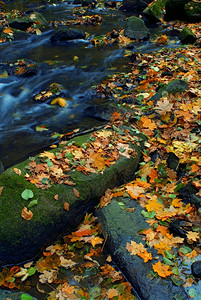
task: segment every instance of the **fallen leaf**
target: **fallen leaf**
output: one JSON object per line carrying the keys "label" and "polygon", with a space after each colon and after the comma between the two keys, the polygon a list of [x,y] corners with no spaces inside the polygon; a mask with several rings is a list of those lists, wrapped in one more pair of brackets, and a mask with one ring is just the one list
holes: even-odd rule
{"label": "fallen leaf", "polygon": [[65,202],[64,203],[64,209],[67,211],[69,211],[70,207],[69,209],[69,203]]}
{"label": "fallen leaf", "polygon": [[1,195],[4,187],[2,187],[4,186],[0,187],[0,195]]}
{"label": "fallen leaf", "polygon": [[24,207],[21,213],[21,217],[26,220],[31,220],[33,216],[33,214],[30,209],[29,212],[26,207]]}
{"label": "fallen leaf", "polygon": [[111,289],[109,289],[107,293],[108,298],[111,299],[114,297],[118,296],[118,290],[113,288]]}
{"label": "fallen leaf", "polygon": [[21,170],[17,168],[15,168],[13,169],[16,174],[20,176],[21,174]]}
{"label": "fallen leaf", "polygon": [[166,277],[172,274],[172,272],[173,271],[169,270],[170,266],[162,264],[161,263],[160,261],[158,262],[154,265],[152,264],[153,269],[158,275],[162,277]]}
{"label": "fallen leaf", "polygon": [[102,244],[103,240],[102,238],[98,237],[92,237],[91,242],[92,246],[94,247],[99,244]]}
{"label": "fallen leaf", "polygon": [[59,196],[58,198],[58,194],[57,193],[54,197],[55,200],[58,200]]}
{"label": "fallen leaf", "polygon": [[79,198],[80,196],[80,194],[78,190],[74,188],[73,187],[73,191],[76,197]]}

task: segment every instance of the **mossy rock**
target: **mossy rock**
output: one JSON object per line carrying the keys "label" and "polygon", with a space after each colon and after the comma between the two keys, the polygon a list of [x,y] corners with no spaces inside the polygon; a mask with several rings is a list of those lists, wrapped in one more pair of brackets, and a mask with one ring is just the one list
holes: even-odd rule
{"label": "mossy rock", "polygon": [[183,286],[179,287],[172,282],[170,278],[154,278],[153,274],[151,275],[153,261],[149,261],[145,263],[143,259],[136,255],[132,255],[126,248],[127,244],[133,241],[137,243],[142,243],[148,252],[152,253],[153,258],[157,256],[156,250],[153,248],[146,247],[145,242],[139,232],[149,228],[149,226],[145,218],[141,215],[142,208],[138,202],[132,199],[123,197],[116,197],[118,198],[113,198],[109,204],[101,209],[96,209],[96,216],[98,216],[104,236],[107,239],[106,246],[114,261],[131,284],[139,299],[159,300],[164,299],[164,300],[177,299],[188,299],[188,295],[185,292]]}
{"label": "mossy rock", "polygon": [[31,300],[38,300],[34,297],[33,297],[30,295],[26,293],[20,292],[13,292],[5,290],[1,290],[0,288],[0,299],[3,300],[20,300],[24,299]]}
{"label": "mossy rock", "polygon": [[143,11],[148,5],[148,4],[152,2],[152,0],[123,0],[123,4],[121,8],[121,10],[124,10],[128,12],[137,12],[139,13]]}
{"label": "mossy rock", "polygon": [[156,0],[152,2],[143,12],[146,16],[152,20],[157,22],[160,21],[161,18],[163,18],[165,9],[165,5],[167,1],[168,0]]}
{"label": "mossy rock", "polygon": [[183,28],[179,35],[179,37],[180,41],[184,44],[192,44],[196,42],[196,38],[195,34],[188,28],[186,27],[184,28]]}
{"label": "mossy rock", "polygon": [[49,25],[48,24],[47,20],[45,19],[41,13],[37,12],[33,12],[33,13],[29,15],[25,15],[21,17],[14,18],[8,17],[8,23],[10,27],[16,29],[20,30],[25,31],[30,27],[34,25],[34,28],[39,28],[40,30],[47,29]]}
{"label": "mossy rock", "polygon": [[12,42],[13,40],[15,41],[22,40],[26,40],[30,37],[29,33],[25,32],[26,31],[19,30],[12,28],[12,32],[14,33],[10,34],[7,34],[2,31],[2,32],[0,36],[2,39],[6,39],[6,41]]}
{"label": "mossy rock", "polygon": [[[28,172],[27,167],[31,161],[29,159],[8,169],[0,175],[0,186],[3,190],[0,196],[0,265],[10,264],[14,264],[32,259],[45,247],[50,244],[64,234],[73,230],[78,226],[87,211],[95,206],[100,198],[108,188],[112,188],[129,180],[134,176],[141,158],[141,147],[134,144],[132,146],[136,152],[136,156],[129,158],[122,156],[113,164],[105,169],[102,173],[92,173],[88,176],[80,172],[76,171],[70,173],[72,179],[76,185],[75,187],[62,184],[53,184],[47,189],[39,189],[33,184],[27,181],[24,175]],[[21,217],[21,213],[23,208],[28,206],[29,201],[23,199],[21,195],[25,189],[31,190],[35,196],[31,199],[38,199],[38,204],[32,207],[33,216],[31,220],[26,220]],[[73,139],[74,144],[79,144],[88,143],[89,134]],[[64,202],[69,203],[70,211],[64,209]],[[22,171],[21,175],[17,175],[14,171],[14,167]],[[35,162],[40,162],[39,156],[34,156]],[[79,193],[79,197],[74,194],[74,187]],[[54,195],[58,195],[58,201],[54,200]],[[51,153],[58,150],[50,150]]]}
{"label": "mossy rock", "polygon": [[190,22],[201,22],[201,2],[196,2],[190,1],[192,2],[187,3],[184,8],[185,14],[186,15],[186,19]]}
{"label": "mossy rock", "polygon": [[146,40],[148,39],[150,35],[150,31],[149,30],[145,25],[144,21],[138,17],[132,16],[127,19],[125,28],[124,33],[125,36],[131,39]]}

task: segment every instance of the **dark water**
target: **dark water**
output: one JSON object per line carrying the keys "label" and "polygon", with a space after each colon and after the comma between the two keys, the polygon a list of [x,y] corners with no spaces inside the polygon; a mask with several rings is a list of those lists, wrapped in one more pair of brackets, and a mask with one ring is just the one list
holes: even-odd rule
{"label": "dark water", "polygon": [[[80,40],[75,42],[69,42],[64,45],[51,45],[50,38],[54,29],[40,35],[31,35],[29,39],[10,43],[0,44],[0,63],[11,62],[22,58],[34,60],[39,64],[40,70],[36,76],[25,78],[14,76],[10,76],[6,78],[0,77],[0,158],[5,168],[25,158],[31,154],[54,142],[51,137],[52,132],[66,133],[71,131],[76,128],[86,129],[101,125],[105,121],[86,115],[86,108],[91,105],[96,98],[92,86],[98,84],[116,69],[119,73],[127,70],[128,66],[128,58],[124,58],[124,49],[116,46],[97,48],[92,46],[89,41],[93,36],[110,32],[114,29],[124,28],[125,16],[122,12],[108,9],[94,9],[91,13],[95,14],[97,13],[102,15],[103,19],[101,26],[77,26],[75,27],[89,33],[90,37],[88,40]],[[51,82],[56,82],[60,84],[64,87],[64,92],[68,99],[68,107],[63,108],[58,106],[55,107],[45,103],[37,103],[32,100],[34,95],[47,88]],[[65,2],[55,5],[52,4],[41,11],[48,21],[55,20],[65,20],[72,19],[72,10],[73,6],[71,2]],[[24,10],[32,8],[32,5],[27,5],[25,1],[14,1],[9,3],[7,9],[20,9]],[[149,42],[137,44],[135,50],[142,51],[150,51],[156,47]],[[45,125],[49,131],[37,132],[36,126]],[[151,28],[153,36],[162,29],[158,27]],[[73,57],[75,56],[80,57],[78,61],[74,62]]]}

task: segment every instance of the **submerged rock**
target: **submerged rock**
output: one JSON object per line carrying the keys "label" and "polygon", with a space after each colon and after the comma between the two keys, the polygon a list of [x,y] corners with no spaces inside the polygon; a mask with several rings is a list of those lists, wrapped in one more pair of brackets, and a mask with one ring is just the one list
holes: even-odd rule
{"label": "submerged rock", "polygon": [[21,76],[26,77],[33,76],[37,74],[39,70],[39,67],[37,63],[31,60],[27,59],[19,59],[20,60],[16,60],[18,61],[6,65],[6,70],[8,74],[8,75],[15,76]]}
{"label": "submerged rock", "polygon": [[82,31],[75,29],[63,28],[56,31],[55,32],[51,37],[51,42],[63,42],[71,40],[80,39],[85,39],[85,33]]}
{"label": "submerged rock", "polygon": [[127,37],[131,39],[135,39],[144,40],[148,39],[150,34],[149,30],[145,25],[144,21],[141,19],[134,16],[128,18],[126,24],[124,34]]}

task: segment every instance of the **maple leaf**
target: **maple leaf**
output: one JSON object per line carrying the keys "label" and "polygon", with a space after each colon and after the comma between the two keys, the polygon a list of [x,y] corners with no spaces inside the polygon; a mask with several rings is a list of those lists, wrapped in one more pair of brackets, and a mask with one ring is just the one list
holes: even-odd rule
{"label": "maple leaf", "polygon": [[160,203],[156,200],[158,199],[150,199],[148,202],[148,204],[146,204],[146,208],[148,212],[152,211],[159,212],[157,211],[162,211],[164,207],[163,208],[163,204]]}
{"label": "maple leaf", "polygon": [[156,107],[155,105],[155,110],[156,110],[160,113],[158,114],[164,115],[168,112],[171,112],[173,106],[172,102],[171,104],[167,98],[163,98],[162,100],[158,100],[157,103]]}
{"label": "maple leaf", "polygon": [[102,238],[98,237],[92,237],[91,242],[92,246],[94,247],[99,244],[102,244],[103,240]]}
{"label": "maple leaf", "polygon": [[126,188],[128,193],[133,199],[137,199],[145,193],[145,188],[139,186],[133,185],[131,186],[127,186]]}
{"label": "maple leaf", "polygon": [[3,33],[8,34],[13,34],[13,30],[9,28],[7,28],[3,30]]}
{"label": "maple leaf", "polygon": [[188,240],[192,241],[196,241],[199,240],[200,237],[198,232],[189,231],[187,234],[187,236]]}
{"label": "maple leaf", "polygon": [[26,207],[24,207],[21,213],[21,217],[26,220],[31,220],[33,216],[33,214],[30,209],[29,212]]}
{"label": "maple leaf", "polygon": [[148,129],[152,130],[154,129],[158,127],[156,125],[152,120],[151,122],[151,118],[150,120],[147,116],[141,116],[141,122],[143,129],[144,127],[146,128],[150,128]]}
{"label": "maple leaf", "polygon": [[106,165],[105,164],[105,159],[103,158],[101,153],[97,153],[93,151],[91,154],[90,152],[89,159],[92,160],[92,166],[98,169],[98,171],[103,171],[101,170],[105,169]]}
{"label": "maple leaf", "polygon": [[138,244],[136,242],[132,241],[131,240],[131,244],[127,243],[126,249],[130,252],[131,252],[132,255],[137,255],[144,259],[144,262],[148,262],[147,261],[152,259],[152,257],[151,253],[148,253],[146,249],[145,249],[143,244],[142,243]]}
{"label": "maple leaf", "polygon": [[101,131],[96,133],[96,136],[106,138],[111,136],[112,134],[112,132],[107,130],[103,130]]}
{"label": "maple leaf", "polygon": [[62,256],[60,256],[60,265],[66,268],[71,268],[76,265],[76,262],[75,262],[70,259],[66,259]]}
{"label": "maple leaf", "polygon": [[114,297],[118,296],[118,290],[113,288],[111,289],[109,289],[107,293],[108,298],[111,299]]}
{"label": "maple leaf", "polygon": [[161,263],[160,261],[158,262],[154,265],[152,264],[153,269],[159,276],[163,277],[163,278],[168,276],[172,274],[172,272],[173,271],[169,270],[170,266],[162,264]]}
{"label": "maple leaf", "polygon": [[40,157],[46,157],[50,159],[54,159],[55,158],[55,154],[51,152],[47,151],[45,151],[38,156]]}

